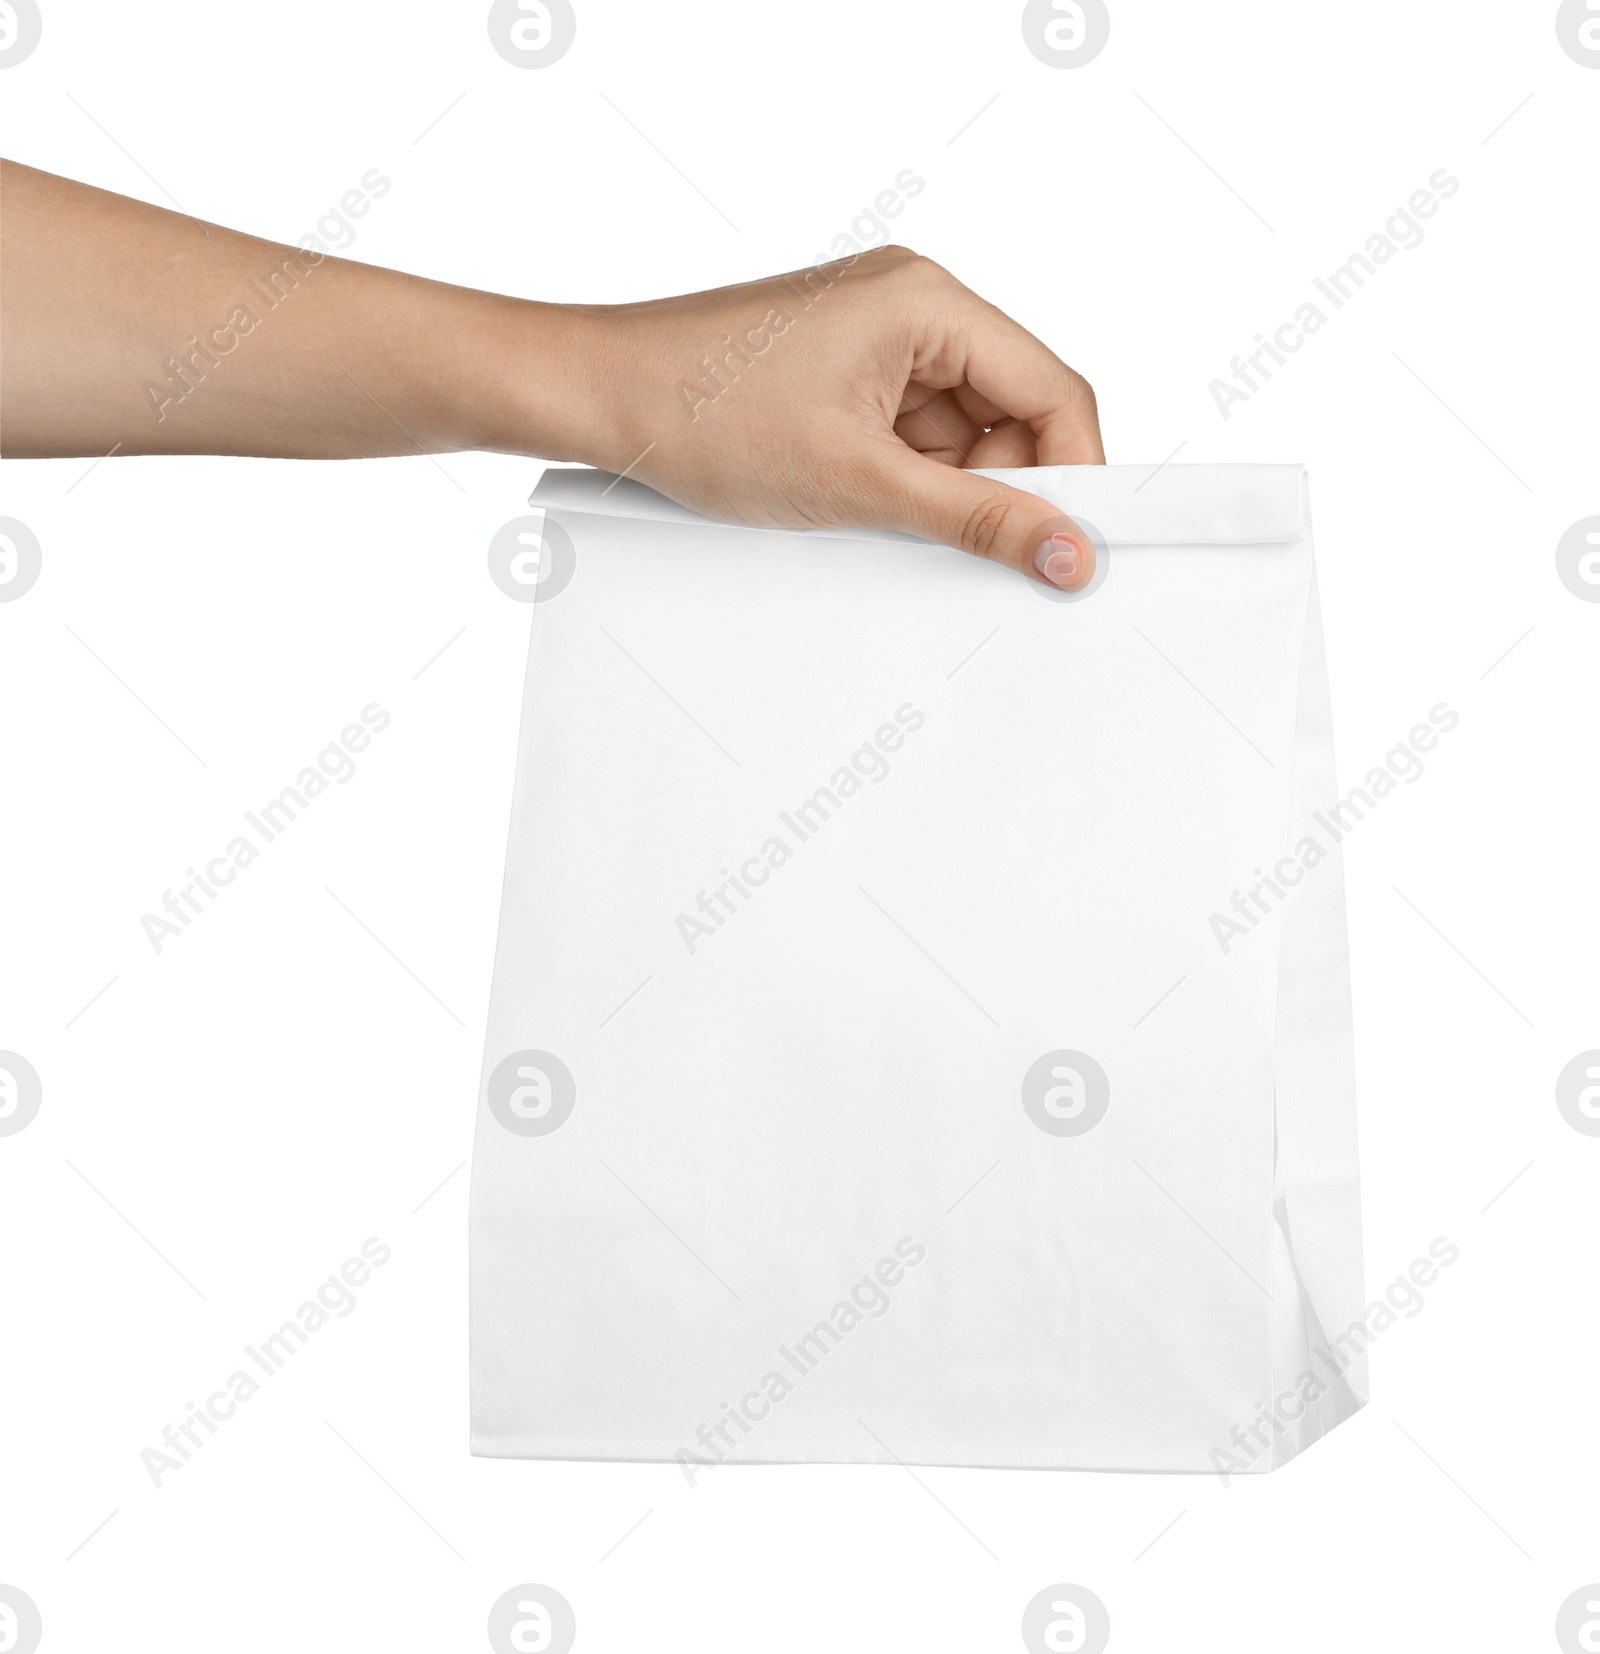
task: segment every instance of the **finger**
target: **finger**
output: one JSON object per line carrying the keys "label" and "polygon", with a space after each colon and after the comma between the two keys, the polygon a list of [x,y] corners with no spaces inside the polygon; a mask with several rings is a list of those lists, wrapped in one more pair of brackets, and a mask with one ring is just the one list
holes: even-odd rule
{"label": "finger", "polygon": [[[923,367],[920,352],[916,377],[952,390],[963,385],[1005,415],[1028,422],[1036,434],[1040,464],[1105,463],[1095,395],[1086,380],[1013,319],[961,287],[959,303],[932,309],[934,333],[925,343],[931,370]],[[983,406],[963,398],[970,417],[991,425]]]}
{"label": "finger", "polygon": [[964,383],[955,387],[948,394],[952,395],[967,415],[986,429],[1012,417],[1001,407],[976,391],[968,384]]}
{"label": "finger", "polygon": [[885,446],[869,474],[869,484],[861,509],[867,526],[885,527],[924,536],[1009,566],[1042,583],[1070,591],[1080,590],[1094,577],[1095,549],[1085,531],[1046,500],[970,471],[944,466],[897,443]]}
{"label": "finger", "polygon": [[978,439],[969,452],[965,464],[974,469],[1027,468],[1037,465],[1036,438],[1031,426],[1022,421],[1005,419]]}
{"label": "finger", "polygon": [[898,438],[916,451],[933,455],[945,463],[960,465],[966,463],[968,454],[984,434],[984,427],[969,419],[951,392],[931,392],[924,387],[908,387],[905,400],[918,403],[897,417],[893,429]]}
{"label": "finger", "polygon": [[1103,464],[1105,457],[1094,392],[1086,380],[1022,327],[1001,312],[990,310],[987,326],[981,326],[967,362],[967,382],[978,395],[987,398],[1012,417],[1026,421],[1035,432],[1040,464]]}

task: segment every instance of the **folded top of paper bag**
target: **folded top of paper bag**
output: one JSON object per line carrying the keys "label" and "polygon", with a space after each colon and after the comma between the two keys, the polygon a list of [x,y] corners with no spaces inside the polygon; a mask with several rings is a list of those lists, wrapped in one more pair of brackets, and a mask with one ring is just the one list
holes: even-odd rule
{"label": "folded top of paper bag", "polygon": [[[1266,545],[1298,543],[1305,531],[1304,468],[1300,465],[1240,465],[1092,465],[980,470],[980,474],[1039,495],[1071,515],[1083,517],[1112,546],[1163,545]],[[618,518],[694,523],[712,522],[634,480],[584,468],[547,468],[529,500],[532,506]],[[913,540],[912,536],[861,527],[800,531],[847,539]]]}

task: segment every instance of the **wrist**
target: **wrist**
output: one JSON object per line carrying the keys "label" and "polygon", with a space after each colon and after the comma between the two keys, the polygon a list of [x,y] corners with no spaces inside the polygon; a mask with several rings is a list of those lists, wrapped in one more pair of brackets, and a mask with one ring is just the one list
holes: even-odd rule
{"label": "wrist", "polygon": [[612,343],[614,325],[601,309],[483,296],[488,303],[468,346],[469,358],[457,376],[458,408],[464,446],[621,470],[631,456],[618,457],[628,441],[615,414],[623,402]]}

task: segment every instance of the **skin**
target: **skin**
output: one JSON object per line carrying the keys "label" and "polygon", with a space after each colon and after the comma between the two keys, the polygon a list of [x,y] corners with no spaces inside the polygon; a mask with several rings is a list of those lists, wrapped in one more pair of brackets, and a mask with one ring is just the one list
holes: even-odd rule
{"label": "skin", "polygon": [[707,292],[614,307],[542,303],[475,291],[276,244],[7,161],[0,168],[0,454],[27,457],[188,453],[331,459],[481,449],[589,464],[632,476],[700,513],[759,526],[885,528],[936,539],[1070,590],[1093,578],[1093,545],[1049,501],[973,474],[969,468],[1104,463],[1095,402],[1090,385],[1039,341],[932,261],[894,245],[842,262]]}

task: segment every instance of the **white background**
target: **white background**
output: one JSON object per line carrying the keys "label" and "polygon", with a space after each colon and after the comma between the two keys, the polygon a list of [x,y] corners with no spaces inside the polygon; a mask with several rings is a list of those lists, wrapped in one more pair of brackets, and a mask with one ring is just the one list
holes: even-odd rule
{"label": "white background", "polygon": [[[1113,1649],[1552,1648],[1559,1603],[1600,1574],[1594,1393],[1599,1145],[1557,1114],[1555,1074],[1600,1039],[1595,743],[1600,611],[1559,584],[1556,540],[1599,507],[1594,170],[1600,79],[1560,51],[1551,4],[1114,3],[1110,46],[1086,68],[1052,70],[1024,48],[1018,4],[580,5],[576,46],[552,67],[519,71],[490,50],[482,5],[45,5],[43,44],[0,78],[0,149],[18,160],[289,241],[376,166],[394,186],[357,225],[351,256],[523,295],[610,302],[720,284],[806,263],[907,166],[928,183],[893,229],[1038,332],[1096,384],[1111,459],[1309,462],[1344,784],[1356,781],[1442,700],[1461,726],[1347,842],[1371,1291],[1445,1235],[1462,1258],[1373,1349],[1374,1404],[1279,1475],[1223,1486],[1206,1477],[746,1467],[687,1489],[676,1467],[475,1461],[466,1454],[465,1175],[494,935],[528,615],[488,580],[487,539],[521,508],[539,467],[493,455],[342,464],[150,459],[6,463],[0,501],[44,546],[38,585],[0,612],[0,1038],[44,1078],[39,1118],[0,1144],[0,1575],[39,1603],[46,1650],[479,1649],[490,1603],[523,1580],[555,1587],[576,1609],[579,1649],[1014,1649],[1025,1603],[1052,1582],[1083,1583],[1109,1606]],[[139,1457],[372,1234],[394,1248],[357,1300],[158,1491]],[[139,921],[374,700],[394,717],[360,762],[158,957]],[[1222,419],[1207,387],[1443,166],[1461,189],[1261,393]]]}

